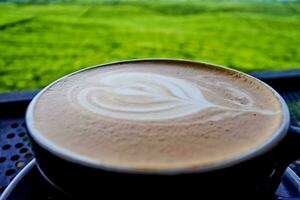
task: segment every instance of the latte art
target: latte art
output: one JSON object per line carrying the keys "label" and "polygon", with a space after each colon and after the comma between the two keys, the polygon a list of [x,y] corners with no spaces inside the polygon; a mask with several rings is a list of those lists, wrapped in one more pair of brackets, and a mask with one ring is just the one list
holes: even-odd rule
{"label": "latte art", "polygon": [[[203,95],[197,86],[189,82],[182,79],[154,74],[132,72],[114,73],[107,75],[103,75],[90,80],[91,84],[80,89],[77,94],[73,94],[74,90],[70,92],[71,96],[70,99],[75,96],[78,104],[88,111],[113,118],[116,118],[132,120],[157,120],[170,119],[192,114],[213,106],[213,105],[204,98]],[[80,87],[79,85],[74,88]]]}
{"label": "latte art", "polygon": [[[117,71],[113,73],[102,74],[86,81],[85,85],[76,85],[69,91],[69,100],[76,108],[78,105],[86,111],[95,113],[102,116],[119,119],[141,121],[149,120],[150,121],[172,119],[189,115],[202,111],[208,108],[214,108],[221,109],[224,111],[208,117],[202,121],[216,121],[228,116],[234,116],[246,112],[257,112],[265,114],[274,114],[274,111],[263,110],[255,107],[253,100],[250,95],[227,84],[220,81],[216,81],[212,83],[203,81],[202,85],[197,85],[189,81],[183,79],[156,74],[139,72],[127,72]],[[212,90],[212,85],[223,88],[225,92],[224,101],[228,102],[231,106],[217,105],[208,101],[203,95],[201,90],[205,91],[214,95],[218,95],[216,91]]]}

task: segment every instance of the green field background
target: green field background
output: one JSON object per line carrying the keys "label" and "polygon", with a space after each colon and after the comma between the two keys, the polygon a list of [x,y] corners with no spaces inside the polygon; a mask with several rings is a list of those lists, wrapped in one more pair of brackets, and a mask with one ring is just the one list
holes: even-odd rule
{"label": "green field background", "polygon": [[119,60],[141,58],[175,58],[197,60],[223,65],[248,72],[255,70],[278,70],[300,68],[300,1],[290,2],[228,2],[222,1],[218,2],[148,1],[110,1],[87,3],[80,2],[54,3],[35,1],[39,3],[22,3],[0,3],[0,92],[40,88],[45,86],[54,80],[68,73],[93,65]]}

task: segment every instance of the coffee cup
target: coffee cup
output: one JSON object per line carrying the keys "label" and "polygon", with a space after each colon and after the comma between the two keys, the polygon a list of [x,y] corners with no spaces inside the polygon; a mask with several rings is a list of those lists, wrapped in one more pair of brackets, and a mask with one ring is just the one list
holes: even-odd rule
{"label": "coffee cup", "polygon": [[[121,195],[132,198],[141,198],[140,194],[155,197],[165,196],[174,197],[182,195],[186,197],[209,196],[213,198],[224,196],[238,198],[242,195],[264,195],[264,191],[270,191],[274,189],[284,168],[300,155],[291,155],[291,149],[300,143],[298,131],[288,131],[290,120],[287,105],[280,95],[271,87],[251,76],[235,70],[202,62],[168,59],[143,59],[117,62],[92,67],[73,73],[55,81],[40,92],[30,104],[26,114],[26,123],[30,136],[39,171],[48,182],[67,196],[72,198],[79,197],[99,197],[108,195],[113,198]],[[269,184],[271,179],[276,183]]]}

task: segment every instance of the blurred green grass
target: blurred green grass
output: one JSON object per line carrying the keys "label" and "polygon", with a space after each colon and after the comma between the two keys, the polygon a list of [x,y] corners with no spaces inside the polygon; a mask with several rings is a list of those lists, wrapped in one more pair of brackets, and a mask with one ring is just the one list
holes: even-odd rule
{"label": "blurred green grass", "polygon": [[7,91],[40,88],[45,86],[54,80],[70,72],[93,65],[117,60],[152,57],[161,58],[179,58],[204,61],[219,64],[248,72],[254,70],[276,70],[300,68],[300,3],[295,2],[287,3],[268,3],[222,2],[214,3],[204,2],[200,3],[194,2],[122,2],[113,1],[100,3],[52,4],[0,4],[0,92]]}

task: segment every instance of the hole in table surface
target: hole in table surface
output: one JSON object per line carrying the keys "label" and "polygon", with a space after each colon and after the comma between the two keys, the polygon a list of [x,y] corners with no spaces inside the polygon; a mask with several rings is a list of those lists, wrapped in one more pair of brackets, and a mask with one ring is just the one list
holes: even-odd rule
{"label": "hole in table surface", "polygon": [[0,163],[2,163],[6,161],[6,157],[0,157]]}
{"label": "hole in table surface", "polygon": [[11,125],[12,128],[17,128],[18,127],[18,123],[14,123],[12,124]]}
{"label": "hole in table surface", "polygon": [[23,168],[24,167],[26,163],[23,161],[20,161],[16,162],[15,166],[18,168]]}
{"label": "hole in table surface", "polygon": [[21,132],[19,133],[18,134],[19,137],[23,137],[27,134],[25,132]]}
{"label": "hole in table surface", "polygon": [[6,144],[2,146],[2,150],[7,150],[11,148],[11,145],[10,144]]}
{"label": "hole in table surface", "polygon": [[13,161],[17,161],[20,157],[19,155],[13,155],[10,159]]}
{"label": "hole in table surface", "polygon": [[24,158],[28,159],[32,159],[33,158],[33,154],[32,153],[29,153],[25,154]]}
{"label": "hole in table surface", "polygon": [[16,148],[20,148],[24,146],[24,144],[22,143],[19,143],[15,144],[15,146]]}
{"label": "hole in table surface", "polygon": [[12,169],[8,169],[7,171],[6,169],[5,176],[11,176],[15,174],[16,172],[16,170]]}
{"label": "hole in table surface", "polygon": [[15,137],[15,134],[13,133],[9,133],[6,137],[9,139],[11,139]]}
{"label": "hole in table surface", "polygon": [[25,153],[29,150],[26,148],[22,148],[22,150],[21,148],[19,152],[21,153]]}

